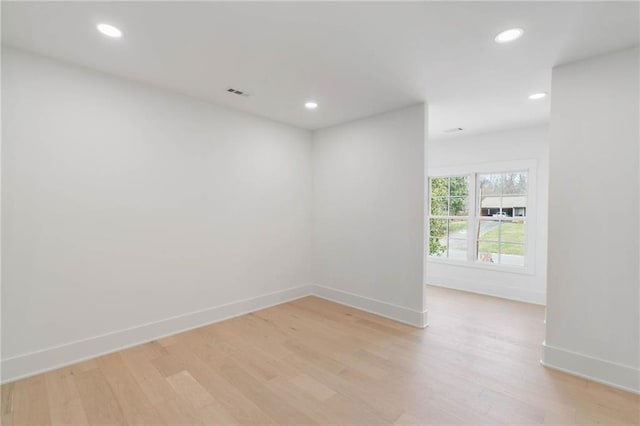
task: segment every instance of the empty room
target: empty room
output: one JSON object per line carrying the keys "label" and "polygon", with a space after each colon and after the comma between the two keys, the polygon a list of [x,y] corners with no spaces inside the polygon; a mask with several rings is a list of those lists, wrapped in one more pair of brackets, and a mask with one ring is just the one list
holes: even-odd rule
{"label": "empty room", "polygon": [[1,425],[640,425],[640,2],[520,1],[331,2],[1,1]]}

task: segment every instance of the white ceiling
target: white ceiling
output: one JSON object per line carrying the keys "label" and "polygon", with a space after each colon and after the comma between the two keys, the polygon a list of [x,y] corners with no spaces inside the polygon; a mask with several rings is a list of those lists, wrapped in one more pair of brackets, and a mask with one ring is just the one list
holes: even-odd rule
{"label": "white ceiling", "polygon": [[[635,2],[511,2],[339,3],[307,2],[285,3],[85,2],[6,2],[2,2],[2,31],[3,43],[135,80],[139,80],[300,127],[316,129],[425,101],[430,105],[430,136],[444,137],[443,129],[462,126],[466,135],[548,121],[550,100],[528,101],[529,93],[550,90],[550,73],[552,66],[639,44],[639,4]],[[521,39],[509,45],[498,45],[492,40],[499,31],[518,26],[526,31]],[[98,22],[112,23],[124,31],[123,39],[107,39],[94,29]],[[225,92],[228,86],[249,92],[251,96],[241,97]],[[321,105],[314,111],[305,110],[303,103],[311,98]]]}

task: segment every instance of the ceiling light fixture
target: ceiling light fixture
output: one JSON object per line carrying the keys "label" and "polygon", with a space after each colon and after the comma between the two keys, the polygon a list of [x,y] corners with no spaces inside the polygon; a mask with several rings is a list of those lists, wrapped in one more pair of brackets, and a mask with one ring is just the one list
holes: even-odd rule
{"label": "ceiling light fixture", "polygon": [[318,106],[319,105],[315,102],[313,101],[309,101],[305,103],[305,108],[310,109],[316,109]]}
{"label": "ceiling light fixture", "polygon": [[98,31],[107,36],[113,38],[118,38],[122,37],[122,31],[118,28],[112,25],[103,23],[101,23],[97,25],[97,27]]}
{"label": "ceiling light fixture", "polygon": [[513,28],[501,32],[495,36],[495,42],[500,43],[507,43],[515,40],[519,38],[524,34],[524,30],[520,28]]}
{"label": "ceiling light fixture", "polygon": [[529,99],[534,100],[542,99],[543,98],[547,96],[547,93],[545,92],[540,92],[538,93],[530,94]]}

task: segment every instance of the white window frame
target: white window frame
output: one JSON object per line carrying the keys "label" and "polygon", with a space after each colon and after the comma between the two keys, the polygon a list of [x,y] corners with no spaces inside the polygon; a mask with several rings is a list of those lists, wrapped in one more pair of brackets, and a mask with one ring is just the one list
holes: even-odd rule
{"label": "white window frame", "polygon": [[[427,208],[426,215],[427,244],[425,248],[427,261],[463,267],[477,268],[505,272],[533,275],[535,271],[535,266],[537,215],[537,202],[536,198],[537,188],[537,160],[525,160],[472,164],[456,166],[435,168],[429,170],[427,183],[428,187],[426,204]],[[476,231],[480,221],[477,194],[478,174],[494,174],[527,171],[527,205],[524,266],[520,266],[486,263],[477,260]],[[429,219],[431,219],[431,178],[454,177],[457,176],[469,176],[469,213],[467,217],[467,260],[453,259],[434,256],[429,255],[429,243],[430,234]]]}

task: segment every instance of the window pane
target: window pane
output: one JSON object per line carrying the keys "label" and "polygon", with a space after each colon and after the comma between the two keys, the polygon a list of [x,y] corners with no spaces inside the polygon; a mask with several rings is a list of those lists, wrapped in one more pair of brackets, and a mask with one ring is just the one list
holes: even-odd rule
{"label": "window pane", "polygon": [[501,251],[500,259],[500,263],[504,265],[524,266],[525,245],[521,244],[502,243],[500,247]]}
{"label": "window pane", "polygon": [[479,186],[480,197],[491,195],[502,195],[503,178],[503,174],[478,174]]}
{"label": "window pane", "polygon": [[467,235],[467,220],[453,219],[449,219],[449,237],[457,239],[465,239],[466,241]]}
{"label": "window pane", "polygon": [[447,219],[430,219],[430,237],[435,238],[439,238],[447,236]]}
{"label": "window pane", "polygon": [[506,243],[502,242],[500,246],[500,251],[501,255],[511,255],[524,256],[524,253],[525,249],[523,244]]}
{"label": "window pane", "polygon": [[527,172],[515,172],[511,173],[505,173],[503,176],[503,189],[502,193],[508,195],[526,195],[527,191],[528,179]]}
{"label": "window pane", "polygon": [[467,260],[467,226],[468,222],[467,220],[451,219],[449,223],[448,257],[452,259],[463,260]]}
{"label": "window pane", "polygon": [[521,212],[520,216],[524,216],[526,208],[527,201],[527,197],[522,195],[506,195],[502,197],[502,215],[497,215],[493,217],[511,218],[515,216],[516,210]]}
{"label": "window pane", "polygon": [[446,257],[447,252],[446,239],[430,238],[429,243],[429,255],[432,256],[442,257]]}
{"label": "window pane", "polygon": [[521,172],[499,173],[479,175],[479,192],[478,196],[479,204],[479,215],[482,217],[492,217],[498,220],[509,219],[515,217],[526,217],[527,199],[527,191],[528,179],[526,170]]}
{"label": "window pane", "polygon": [[443,177],[445,178],[435,178],[431,178],[431,197],[447,197],[449,194],[449,178]]}
{"label": "window pane", "polygon": [[498,263],[498,242],[478,242],[478,252],[477,261],[484,263]]}
{"label": "window pane", "polygon": [[446,256],[447,238],[447,219],[430,219],[430,237],[429,254],[432,256]]}
{"label": "window pane", "polygon": [[502,198],[501,194],[502,188],[502,174],[481,174],[477,176],[479,181],[478,188],[479,212],[480,216],[489,217],[501,213],[502,203]]}
{"label": "window pane", "polygon": [[[524,221],[515,221],[511,222],[501,222],[501,242],[506,243],[512,243],[525,244],[525,225]],[[502,251],[504,254],[504,249]]]}
{"label": "window pane", "polygon": [[468,197],[469,191],[469,176],[456,176],[454,177],[436,177],[430,179],[431,185],[431,190],[430,211],[431,215],[444,216],[450,215],[455,216],[468,216],[468,211],[469,201]]}
{"label": "window pane", "polygon": [[468,216],[468,197],[451,197],[450,200],[450,216]]}
{"label": "window pane", "polygon": [[516,218],[522,218],[526,217],[527,211],[526,206],[522,207],[515,207],[513,211],[513,217]]}
{"label": "window pane", "polygon": [[452,259],[459,260],[467,260],[467,240],[465,239],[463,240],[450,238],[448,246],[448,257]]}
{"label": "window pane", "polygon": [[499,221],[487,220],[481,220],[479,227],[478,239],[481,241],[499,241],[500,223]]}
{"label": "window pane", "polygon": [[440,197],[435,197],[437,198],[432,198],[431,203],[431,215],[441,215],[445,216],[448,215],[448,198]]}
{"label": "window pane", "polygon": [[469,176],[459,176],[455,177],[450,177],[450,190],[449,195],[453,197],[465,197],[469,195],[469,186],[468,182]]}

